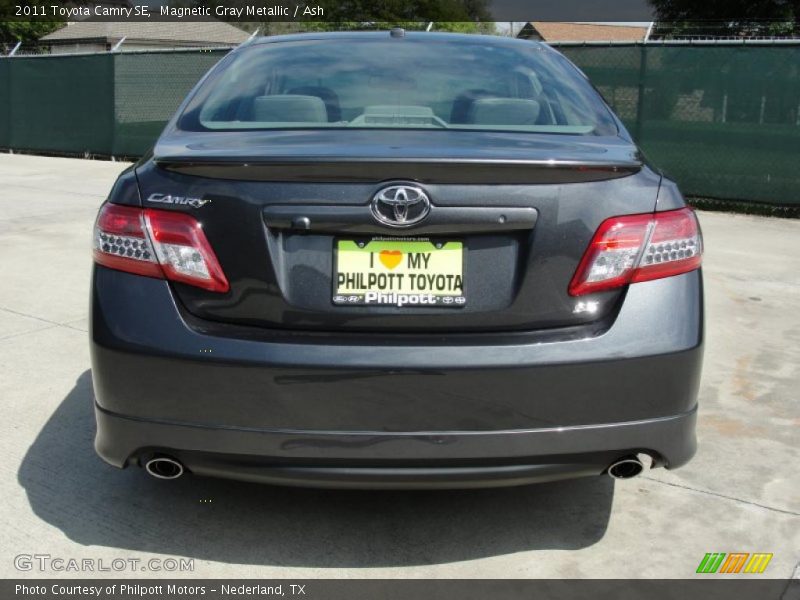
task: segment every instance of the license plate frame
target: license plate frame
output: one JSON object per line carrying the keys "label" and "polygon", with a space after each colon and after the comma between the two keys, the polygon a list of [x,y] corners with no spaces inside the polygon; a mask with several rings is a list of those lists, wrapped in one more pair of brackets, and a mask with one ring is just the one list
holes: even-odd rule
{"label": "license plate frame", "polygon": [[[467,245],[462,238],[421,236],[411,237],[376,236],[338,236],[333,239],[332,282],[332,305],[343,306],[413,308],[443,308],[458,309],[466,306],[465,272]],[[348,291],[341,289],[340,269],[345,252],[351,255],[348,260],[362,261],[362,257],[353,260],[352,255],[372,255],[372,263],[366,271],[345,271],[356,278],[348,281],[357,287]],[[369,277],[369,273],[385,274],[388,278],[393,275],[392,284],[381,289]],[[443,273],[440,268],[428,269],[431,259],[435,253],[439,253],[435,263],[448,263]],[[400,255],[399,262],[391,266],[394,260],[393,256],[383,256],[384,251],[390,255]],[[429,254],[427,259],[418,255]],[[344,243],[350,248],[341,248]],[[362,279],[356,279],[360,272]],[[424,281],[418,278],[424,274]],[[380,262],[375,261],[376,254]]]}

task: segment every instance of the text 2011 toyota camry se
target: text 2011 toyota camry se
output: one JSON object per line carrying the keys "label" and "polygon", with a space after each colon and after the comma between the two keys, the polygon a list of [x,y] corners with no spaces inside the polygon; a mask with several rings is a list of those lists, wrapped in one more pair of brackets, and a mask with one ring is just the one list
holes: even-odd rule
{"label": "text 2011 toyota camry se", "polygon": [[498,37],[392,32],[299,35],[258,39],[229,53],[190,93],[149,154],[120,176],[96,218],[91,313],[91,346],[97,422],[96,451],[113,466],[139,465],[158,478],[174,478],[185,472],[280,484],[351,487],[468,487],[518,484],[589,475],[634,476],[647,466],[680,467],[695,454],[696,400],[703,344],[702,243],[698,222],[674,184],[646,163],[623,126],[580,71],[559,53],[542,44]]}

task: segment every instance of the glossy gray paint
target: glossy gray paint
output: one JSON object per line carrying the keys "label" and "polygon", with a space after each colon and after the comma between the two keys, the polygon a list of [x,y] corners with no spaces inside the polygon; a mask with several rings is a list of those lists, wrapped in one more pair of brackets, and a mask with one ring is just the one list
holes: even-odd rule
{"label": "glossy gray paint", "polygon": [[[622,125],[618,137],[398,130],[353,131],[181,132],[173,119],[151,153],[120,176],[109,202],[185,212],[199,220],[232,286],[223,294],[95,266],[92,287],[91,349],[98,425],[96,447],[103,459],[121,468],[159,452],[175,455],[195,473],[288,484],[395,487],[505,485],[600,473],[615,459],[638,450],[652,454],[660,466],[679,467],[695,453],[694,428],[703,339],[702,277],[699,271],[577,298],[567,295],[568,284],[596,228],[608,217],[684,207],[678,188],[646,163]],[[467,305],[461,309],[333,306],[331,299],[334,240],[342,236],[398,235],[370,218],[369,201],[384,185],[418,184],[432,200],[431,217],[403,233],[457,238],[465,241]],[[148,203],[151,193],[207,199],[201,207]],[[579,302],[597,302],[595,312],[576,310]]]}
{"label": "glossy gray paint", "polygon": [[[442,338],[406,334],[376,338],[357,334],[264,332],[217,330],[181,312],[166,283],[96,267],[91,329],[98,426],[96,447],[105,460],[120,467],[158,450],[179,457],[188,467],[202,473],[272,482],[356,487],[375,484],[391,487],[500,485],[600,473],[612,460],[633,451],[647,451],[668,467],[679,467],[695,453],[694,414],[702,351],[702,298],[699,272],[631,286],[621,311],[605,330],[459,335]],[[504,470],[508,465],[528,465],[512,476]],[[335,470],[342,466],[354,468],[345,478]],[[689,298],[695,299],[678,311],[673,307]]]}
{"label": "glossy gray paint", "polygon": [[[597,226],[610,216],[654,211],[662,177],[646,167],[631,176],[598,181],[563,184],[453,184],[415,181],[406,177],[402,164],[395,165],[396,178],[382,183],[253,181],[238,181],[191,176],[163,169],[150,160],[136,170],[143,205],[163,209],[163,205],[146,202],[152,193],[188,196],[210,200],[203,208],[172,207],[199,218],[230,282],[232,291],[223,295],[184,285],[173,287],[186,309],[200,318],[232,324],[286,329],[369,331],[474,331],[527,330],[583,324],[612,313],[621,297],[620,291],[603,292],[589,299],[599,301],[600,311],[595,314],[575,313],[576,300],[567,294],[568,283]],[[399,310],[391,307],[333,307],[330,301],[333,268],[332,251],[334,237],[353,233],[394,234],[391,228],[380,226],[370,216],[369,201],[383,186],[409,180],[423,187],[433,203],[430,219],[406,230],[405,235],[436,235],[461,238],[467,245],[466,270],[467,305],[460,309],[420,308]],[[354,166],[367,151],[348,144]],[[389,145],[397,132],[374,132]],[[291,228],[291,221],[309,220],[308,227]],[[437,147],[444,157],[450,148]]]}
{"label": "glossy gray paint", "polygon": [[[112,465],[122,467],[136,463],[125,452],[134,448],[144,456],[166,449],[196,474],[282,485],[347,488],[467,488],[518,485],[602,474],[611,463],[627,453],[645,451],[655,454],[654,466],[679,467],[689,461],[696,451],[696,411],[667,418],[584,427],[515,431],[426,433],[257,431],[245,429],[210,428],[125,418],[97,408],[98,434],[95,445],[99,454]],[[142,448],[143,440],[151,445]]]}

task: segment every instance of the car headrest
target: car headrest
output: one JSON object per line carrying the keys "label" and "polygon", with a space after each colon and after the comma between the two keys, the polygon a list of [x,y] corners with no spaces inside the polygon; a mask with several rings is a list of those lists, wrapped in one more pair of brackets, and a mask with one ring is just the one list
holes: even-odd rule
{"label": "car headrest", "polygon": [[321,98],[314,96],[284,94],[286,95],[272,95],[256,97],[253,102],[253,117],[254,121],[277,122],[328,122],[326,105]]}
{"label": "car headrest", "polygon": [[302,86],[288,90],[288,94],[293,95],[303,95],[319,97],[325,104],[327,110],[328,120],[331,122],[337,122],[341,120],[341,109],[338,95],[334,91],[329,88],[321,86]]}
{"label": "car headrest", "polygon": [[468,123],[487,125],[535,125],[540,111],[540,104],[536,100],[512,98],[478,98],[473,101],[468,114]]}
{"label": "car headrest", "polygon": [[470,111],[475,100],[479,98],[492,97],[497,96],[486,90],[480,89],[471,89],[460,94],[454,99],[451,111],[450,119],[450,123],[455,124],[463,124],[468,123],[469,115]]}

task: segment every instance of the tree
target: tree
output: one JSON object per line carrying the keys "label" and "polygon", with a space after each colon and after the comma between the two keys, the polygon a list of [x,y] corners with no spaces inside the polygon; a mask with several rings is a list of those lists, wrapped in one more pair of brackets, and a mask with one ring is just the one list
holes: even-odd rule
{"label": "tree", "polygon": [[350,0],[346,2],[339,0],[323,0],[317,4],[324,9],[325,22],[368,21],[399,24],[430,22],[486,22],[491,20],[486,0]]}
{"label": "tree", "polygon": [[38,21],[34,22],[22,21],[0,21],[0,43],[8,45],[16,44],[18,42],[25,44],[35,43],[41,37],[61,27],[64,24],[53,21]]}
{"label": "tree", "polygon": [[15,12],[15,5],[34,7],[42,7],[49,11],[49,5],[53,3],[45,0],[0,0],[0,45],[13,45],[19,42],[27,45],[35,42],[43,36],[54,31],[64,24],[57,19],[49,18],[36,18],[31,21],[23,21],[13,20]]}
{"label": "tree", "polygon": [[800,0],[706,0],[702,3],[695,0],[649,0],[655,9],[655,14],[658,24],[654,37],[696,36],[711,37],[740,37],[800,35]]}
{"label": "tree", "polygon": [[[257,28],[265,35],[306,31],[323,31],[381,29],[397,26],[412,30],[426,29],[428,22],[434,22],[434,29],[438,31],[454,31],[468,33],[494,33],[495,29],[485,0],[319,0],[308,5],[322,7],[324,20],[314,21],[305,21],[299,18],[290,22],[268,19],[258,21],[236,22],[237,26],[251,32]],[[212,9],[212,15],[216,6],[243,6],[249,4],[269,6],[269,2],[253,2],[249,0],[172,0],[171,5],[205,6]]]}
{"label": "tree", "polygon": [[389,21],[336,21],[285,23],[281,24],[271,23],[268,28],[269,33],[280,33],[280,28],[275,26],[285,25],[294,32],[307,31],[330,31],[387,29],[393,27],[400,27],[410,31],[427,29],[429,23],[432,23],[432,31],[464,33],[477,33],[492,34],[496,33],[494,22],[466,21],[411,21],[391,20]]}

